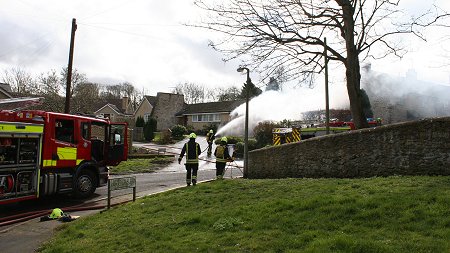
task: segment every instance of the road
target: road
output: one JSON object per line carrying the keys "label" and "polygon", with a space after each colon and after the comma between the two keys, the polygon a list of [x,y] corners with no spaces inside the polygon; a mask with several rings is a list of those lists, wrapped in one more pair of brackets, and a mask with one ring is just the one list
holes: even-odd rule
{"label": "road", "polygon": [[[1,252],[5,253],[14,252],[33,252],[45,241],[49,240],[53,233],[54,228],[62,224],[58,221],[53,221],[39,222],[39,217],[26,222],[5,227],[0,227],[0,238]],[[185,179],[186,175],[184,165],[180,164],[176,161],[166,167],[160,169],[153,173],[148,173],[134,174],[137,182],[137,197],[140,197],[177,188],[186,186]],[[7,206],[0,207],[1,218],[6,214],[35,210],[49,210],[57,207],[62,208],[79,204],[81,203],[63,196],[61,197],[55,197],[23,203],[18,203]],[[211,180],[215,178],[215,168],[214,157],[208,158],[205,151],[200,156],[198,179],[199,183]],[[161,146],[153,144],[137,143],[133,144],[134,146],[143,147],[156,150],[164,148],[166,153],[179,154],[182,146],[186,141],[185,140],[169,146]],[[94,196],[86,201],[97,201],[102,204],[106,205],[107,191],[107,187],[98,188]],[[118,197],[112,203],[131,199],[131,188],[126,190],[114,191],[112,195]],[[229,178],[242,177],[242,172],[240,168],[228,166],[225,174],[225,178]],[[82,211],[70,213],[72,215],[78,215],[82,217],[101,211],[99,209],[94,211]],[[206,149],[207,144],[204,136],[199,136],[196,140],[200,145],[202,150]],[[237,161],[232,164],[242,167],[243,161]]]}

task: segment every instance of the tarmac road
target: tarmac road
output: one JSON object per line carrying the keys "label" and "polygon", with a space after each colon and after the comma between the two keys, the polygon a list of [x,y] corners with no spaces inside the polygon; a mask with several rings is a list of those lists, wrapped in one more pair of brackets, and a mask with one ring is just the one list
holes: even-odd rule
{"label": "tarmac road", "polygon": [[[52,221],[39,222],[39,217],[19,224],[4,227],[0,227],[0,253],[34,252],[44,242],[52,238],[54,229],[63,224],[59,221],[51,220]],[[166,167],[161,169],[154,173],[149,173],[135,174],[137,182],[137,197],[141,197],[177,188],[186,186],[185,179],[186,175],[184,165],[176,161]],[[200,156],[200,160],[198,178],[199,183],[211,180],[215,178],[215,164],[209,161],[214,161],[214,157],[208,158],[205,151]],[[63,206],[68,203],[74,204],[75,202],[66,200],[68,199],[63,197],[57,199],[55,205],[55,199],[43,200],[46,207],[44,210]],[[87,201],[98,200],[106,205],[107,191],[107,187],[102,187],[97,189],[96,194]],[[112,201],[132,200],[131,189],[126,190],[116,191],[112,193],[113,197],[121,195],[119,199]],[[229,178],[242,177],[242,173],[241,169],[228,167],[224,177]],[[185,140],[169,147],[165,145],[166,153],[172,153],[179,154],[182,146],[187,141]],[[81,218],[91,214],[97,213],[102,210],[89,210],[69,213],[72,215],[80,216]],[[11,210],[16,210],[19,208],[24,208],[33,209],[36,203],[31,202],[24,204],[20,203],[16,205],[12,205]],[[136,143],[135,145],[158,150],[161,146],[153,144]],[[207,146],[206,141],[204,136],[198,136],[197,140],[203,151]],[[236,161],[234,164],[242,167],[242,161]],[[4,212],[6,210],[1,208],[0,211]]]}

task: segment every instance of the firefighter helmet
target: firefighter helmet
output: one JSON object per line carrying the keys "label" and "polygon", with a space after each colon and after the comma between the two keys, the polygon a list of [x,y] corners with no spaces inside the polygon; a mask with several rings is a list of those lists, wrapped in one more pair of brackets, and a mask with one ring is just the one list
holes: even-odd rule
{"label": "firefighter helmet", "polygon": [[56,208],[52,210],[52,212],[49,217],[52,219],[57,219],[63,216],[64,215],[63,211],[59,208]]}
{"label": "firefighter helmet", "polygon": [[221,140],[221,142],[223,142],[227,143],[227,137],[222,137]]}
{"label": "firefighter helmet", "polygon": [[197,137],[195,133],[191,133],[189,136],[190,139],[195,139]]}

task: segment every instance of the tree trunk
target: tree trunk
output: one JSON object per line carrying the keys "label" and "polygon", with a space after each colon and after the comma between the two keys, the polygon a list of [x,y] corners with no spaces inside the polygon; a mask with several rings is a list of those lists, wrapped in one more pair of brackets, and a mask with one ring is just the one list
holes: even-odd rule
{"label": "tree trunk", "polygon": [[344,32],[343,36],[346,42],[347,56],[345,61],[346,73],[347,88],[350,104],[350,108],[355,126],[358,129],[363,128],[367,128],[368,126],[367,120],[364,114],[360,90],[360,79],[361,79],[358,53],[355,45],[354,36],[354,22],[353,17],[354,11],[350,1],[346,0],[336,1],[341,5],[343,12],[344,28]]}

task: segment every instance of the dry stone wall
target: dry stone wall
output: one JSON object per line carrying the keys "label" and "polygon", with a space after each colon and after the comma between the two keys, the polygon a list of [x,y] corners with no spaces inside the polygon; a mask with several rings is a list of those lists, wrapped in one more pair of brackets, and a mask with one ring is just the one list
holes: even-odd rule
{"label": "dry stone wall", "polygon": [[296,143],[285,144],[280,146],[269,147],[249,152],[249,159],[248,170],[243,173],[249,178],[282,178],[291,177],[296,178],[301,177],[316,178],[325,177],[348,178],[399,175],[450,175],[450,117],[445,118],[437,118],[382,126],[375,128],[358,130],[344,133],[313,138]]}

